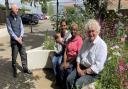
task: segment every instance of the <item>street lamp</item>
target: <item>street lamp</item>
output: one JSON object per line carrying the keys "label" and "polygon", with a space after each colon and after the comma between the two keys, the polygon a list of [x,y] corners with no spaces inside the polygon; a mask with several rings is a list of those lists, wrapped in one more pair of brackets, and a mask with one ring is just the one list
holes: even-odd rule
{"label": "street lamp", "polygon": [[58,8],[59,4],[58,0],[57,1],[57,13],[56,17],[57,15],[56,19],[57,17],[56,22],[56,28],[57,26],[56,30],[58,31],[58,23],[59,25],[58,16]]}

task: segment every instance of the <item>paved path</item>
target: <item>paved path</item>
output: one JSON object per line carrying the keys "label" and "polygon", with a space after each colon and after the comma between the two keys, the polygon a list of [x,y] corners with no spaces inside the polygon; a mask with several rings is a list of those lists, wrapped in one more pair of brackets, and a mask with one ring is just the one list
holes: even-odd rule
{"label": "paved path", "polygon": [[[4,37],[0,38],[0,89],[60,89],[56,87],[55,87],[53,83],[54,78],[51,70],[37,70],[33,71],[33,75],[30,75],[24,74],[21,72],[21,68],[22,67],[18,66],[18,78],[13,78],[12,76],[11,59],[11,52],[9,40],[9,36]],[[48,30],[51,35],[55,34],[49,21],[41,21],[38,25],[33,27],[33,33],[30,33],[30,28],[29,26],[25,26],[25,42],[26,48],[27,50],[41,46],[43,42],[44,38],[44,33]],[[19,56],[18,58],[18,62],[20,60]]]}

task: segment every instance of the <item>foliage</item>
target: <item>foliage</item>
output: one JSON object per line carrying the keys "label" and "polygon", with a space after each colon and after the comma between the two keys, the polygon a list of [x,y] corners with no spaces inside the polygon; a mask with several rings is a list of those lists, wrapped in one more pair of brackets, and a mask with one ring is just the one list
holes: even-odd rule
{"label": "foliage", "polygon": [[119,36],[123,36],[125,34],[124,29],[124,24],[119,21],[117,25],[116,24],[117,34]]}
{"label": "foliage", "polygon": [[47,13],[47,3],[41,3],[41,8],[43,13]]}
{"label": "foliage", "polygon": [[20,10],[21,15],[22,14],[26,12],[24,11],[30,11],[30,9],[28,9],[23,6],[22,6]]}
{"label": "foliage", "polygon": [[84,39],[84,26],[88,20],[89,19],[95,18],[98,19],[103,19],[106,12],[106,1],[104,0],[87,0],[84,2],[85,8],[85,9],[78,5],[77,4],[73,7],[69,7],[65,8],[65,12],[66,11],[64,15],[64,16],[70,26],[72,22],[73,22],[77,23],[79,27],[79,31],[78,31],[83,37]]}
{"label": "foliage", "polygon": [[65,10],[66,8],[66,13],[71,14],[69,15],[74,14],[75,14],[75,7],[66,7]]}
{"label": "foliage", "polygon": [[1,4],[0,5],[0,9],[5,9],[5,6]]}
{"label": "foliage", "polygon": [[84,5],[86,10],[85,11],[85,16],[88,16],[86,17],[92,18],[101,19],[102,15],[103,17],[106,12],[107,7],[106,9],[107,5],[107,0],[84,0]]}
{"label": "foliage", "polygon": [[54,43],[55,45],[53,38],[53,36],[52,38],[48,32],[48,30],[47,30],[44,37],[45,37],[44,42],[42,45],[43,49],[47,49],[54,50]]}
{"label": "foliage", "polygon": [[41,5],[42,11],[43,13],[47,13],[48,8],[47,3],[48,2],[52,0],[40,0],[39,2]]}
{"label": "foliage", "polygon": [[[110,34],[109,32],[107,35],[104,35],[104,39],[106,42],[108,46],[108,57],[107,61],[105,65],[105,67],[100,76],[100,79],[96,81],[96,89],[126,89],[124,88],[128,87],[128,85],[126,87],[126,84],[128,84],[128,77],[126,74],[128,73],[125,68],[125,64],[127,64],[123,61],[126,61],[128,57],[127,55],[128,55],[127,51],[128,51],[127,41],[126,44],[124,40],[122,43],[122,40],[120,38],[122,34],[117,34],[111,38],[110,37],[109,33]],[[118,23],[116,24],[120,26],[120,28],[116,28],[117,31],[121,29],[122,29],[121,32],[124,28],[122,24],[122,28],[121,25],[119,24]],[[125,63],[122,67],[122,64],[120,63],[123,63],[121,62]],[[122,69],[123,67],[124,71],[122,73]],[[122,84],[125,83],[125,85]],[[108,30],[110,30],[109,28]]]}
{"label": "foliage", "polygon": [[[85,17],[84,16],[82,12],[81,14],[81,10],[76,6],[77,7],[69,7],[65,8],[65,12],[66,11],[64,15],[65,16],[61,18],[64,19],[62,18],[66,19],[67,22],[69,26],[74,22],[78,24],[79,30],[78,28],[78,33],[82,35],[83,37],[84,33],[83,35],[85,21]],[[77,18],[76,19],[76,17],[77,17]],[[70,27],[69,28],[70,30]]]}
{"label": "foliage", "polygon": [[48,6],[47,12],[49,16],[53,15],[54,12],[52,3],[50,2]]}

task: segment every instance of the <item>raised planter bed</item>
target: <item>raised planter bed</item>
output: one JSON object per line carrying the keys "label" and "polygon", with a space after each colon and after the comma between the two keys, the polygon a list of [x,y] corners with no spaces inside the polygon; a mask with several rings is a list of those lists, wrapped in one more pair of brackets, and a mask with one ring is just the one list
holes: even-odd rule
{"label": "raised planter bed", "polygon": [[54,53],[54,50],[43,50],[42,47],[40,47],[30,50],[27,51],[27,56],[28,60],[27,58],[28,62],[28,68],[32,70],[37,69],[48,68],[52,68],[52,63],[51,59]]}

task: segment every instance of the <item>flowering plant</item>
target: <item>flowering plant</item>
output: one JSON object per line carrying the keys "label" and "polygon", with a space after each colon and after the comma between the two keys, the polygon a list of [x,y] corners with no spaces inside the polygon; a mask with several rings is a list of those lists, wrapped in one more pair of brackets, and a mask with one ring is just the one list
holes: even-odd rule
{"label": "flowering plant", "polygon": [[127,47],[125,46],[125,42],[122,42],[118,39],[112,39],[114,40],[109,41],[111,40],[107,40],[108,46],[108,59],[105,65],[105,67],[101,74],[100,79],[96,81],[96,89],[123,89],[128,88],[128,65],[126,61],[127,57],[128,59],[127,52]]}
{"label": "flowering plant", "polygon": [[121,81],[119,82],[121,82],[121,86],[123,86],[123,88],[128,88],[128,64],[126,64],[126,62],[124,58],[122,58],[119,60],[119,64],[117,72],[118,73],[118,77]]}

